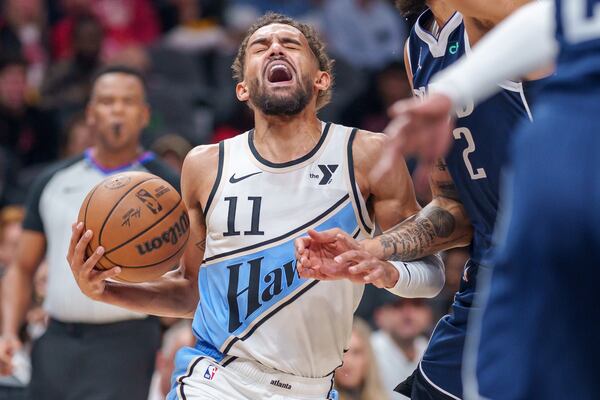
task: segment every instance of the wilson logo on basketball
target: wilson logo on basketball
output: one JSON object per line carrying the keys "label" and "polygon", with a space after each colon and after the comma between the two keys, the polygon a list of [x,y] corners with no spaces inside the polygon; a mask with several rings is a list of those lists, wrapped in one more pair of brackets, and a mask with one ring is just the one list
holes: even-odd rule
{"label": "wilson logo on basketball", "polygon": [[144,189],[140,189],[136,194],[136,196],[141,202],[145,204],[148,209],[154,214],[158,214],[162,210],[162,206],[160,204],[156,199],[151,193]]}
{"label": "wilson logo on basketball", "polygon": [[144,255],[160,248],[166,243],[173,245],[177,244],[180,238],[184,237],[189,228],[189,218],[186,212],[183,212],[178,220],[170,227],[159,236],[153,238],[141,244],[136,245],[137,250],[140,255]]}

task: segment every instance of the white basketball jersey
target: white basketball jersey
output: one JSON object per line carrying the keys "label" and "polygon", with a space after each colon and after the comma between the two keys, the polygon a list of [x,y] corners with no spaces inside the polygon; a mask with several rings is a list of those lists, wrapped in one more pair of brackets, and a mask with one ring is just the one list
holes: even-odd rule
{"label": "white basketball jersey", "polygon": [[310,153],[294,161],[277,164],[263,159],[253,145],[253,130],[221,143],[218,176],[205,208],[207,232],[205,258],[199,273],[200,300],[192,328],[199,341],[194,350],[225,364],[238,357],[254,360],[276,370],[305,377],[322,377],[331,373],[340,365],[350,337],[353,314],[361,298],[365,286],[345,280],[325,281],[301,279],[297,274],[293,243],[296,238],[306,235],[308,229],[323,230],[338,227],[357,238],[370,237],[373,227],[354,177],[352,158],[352,142],[357,130],[342,126],[322,123],[323,132],[319,142]]}

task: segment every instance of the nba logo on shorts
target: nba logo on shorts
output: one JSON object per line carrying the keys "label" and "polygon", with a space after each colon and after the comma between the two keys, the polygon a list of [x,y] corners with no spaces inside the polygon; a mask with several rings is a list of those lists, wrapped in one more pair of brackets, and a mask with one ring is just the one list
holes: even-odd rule
{"label": "nba logo on shorts", "polygon": [[209,365],[206,370],[204,374],[204,378],[210,380],[212,380],[216,374],[216,373],[218,369],[216,366],[210,365]]}

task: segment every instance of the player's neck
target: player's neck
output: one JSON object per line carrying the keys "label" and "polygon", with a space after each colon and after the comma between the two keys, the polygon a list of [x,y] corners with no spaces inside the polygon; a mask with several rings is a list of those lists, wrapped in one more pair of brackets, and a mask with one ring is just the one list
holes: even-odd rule
{"label": "player's neck", "polygon": [[303,156],[310,152],[318,142],[321,135],[322,126],[317,117],[315,111],[306,109],[298,115],[287,117],[282,117],[266,116],[263,114],[255,113],[254,145],[262,157],[272,162],[280,163],[294,160]]}
{"label": "player's neck", "polygon": [[432,12],[435,20],[440,29],[444,26],[447,21],[453,16],[456,10],[454,9],[443,1],[439,0],[428,1],[428,6]]}
{"label": "player's neck", "polygon": [[143,153],[143,149],[138,146],[115,151],[115,150],[105,148],[101,146],[94,146],[91,150],[91,156],[98,165],[106,169],[110,169],[129,164],[136,160]]}

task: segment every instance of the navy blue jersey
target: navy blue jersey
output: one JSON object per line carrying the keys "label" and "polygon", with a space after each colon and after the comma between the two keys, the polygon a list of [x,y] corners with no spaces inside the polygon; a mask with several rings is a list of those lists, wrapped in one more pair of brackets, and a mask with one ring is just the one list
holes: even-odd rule
{"label": "navy blue jersey", "polygon": [[465,372],[466,392],[473,398],[504,399],[561,399],[594,400],[600,398],[600,381],[598,377],[600,309],[597,305],[598,293],[600,246],[600,212],[596,205],[600,203],[600,171],[597,166],[600,149],[598,106],[600,102],[600,0],[557,0],[557,37],[560,47],[557,71],[540,93],[535,123],[524,127],[511,151],[512,178],[507,190],[508,218],[501,222],[505,231],[497,249],[490,282],[482,294],[484,311],[481,317],[473,319],[472,331]]}
{"label": "navy blue jersey", "polygon": [[557,72],[552,82],[555,87],[564,86],[568,88],[574,88],[578,91],[597,90],[600,85],[600,0],[556,0],[557,38],[560,45],[560,50],[558,60]]}
{"label": "navy blue jersey", "polygon": [[[474,236],[471,248],[471,259],[480,264],[488,254],[497,213],[500,172],[506,158],[506,151],[516,123],[524,118],[530,118],[521,83],[507,81],[501,85],[504,89],[498,94],[474,108],[472,106],[459,112],[453,135],[456,141],[446,159],[449,170],[458,190],[461,200],[474,227]],[[441,28],[438,39],[431,35],[426,28],[434,18],[429,10],[421,15],[411,33],[408,44],[408,52],[415,93],[419,96],[425,95],[426,88],[433,76],[456,61],[470,50],[461,15],[457,13]]]}
{"label": "navy blue jersey", "polygon": [[[481,263],[485,261],[490,251],[498,206],[501,169],[505,162],[508,146],[516,124],[531,118],[521,82],[504,82],[501,86],[504,90],[476,107],[470,106],[457,113],[456,127],[453,132],[455,141],[446,159],[448,169],[457,188],[461,200],[474,227],[474,237],[471,246],[471,260],[467,263],[459,291],[455,296],[451,314],[444,317],[439,321],[433,333],[428,347],[420,363],[420,370],[427,380],[441,392],[458,398],[462,397],[461,369],[467,322],[475,293],[477,273]],[[413,85],[416,96],[425,95],[427,85],[435,74],[447,67],[469,52],[470,48],[462,17],[456,12],[440,30],[437,38],[427,31],[433,20],[433,13],[428,10],[420,16],[411,33],[408,43],[408,59],[413,77]]]}

